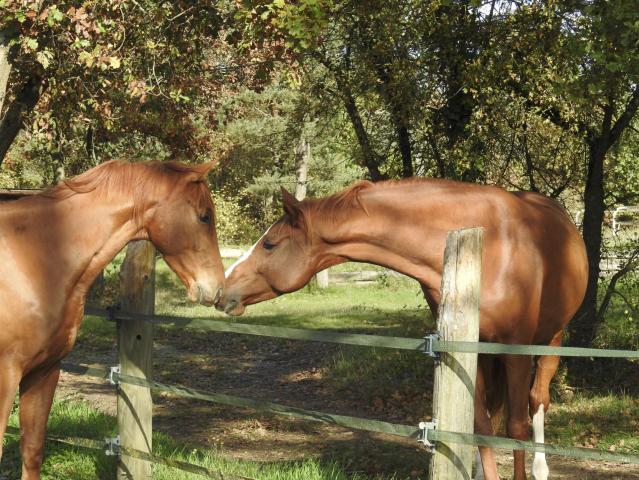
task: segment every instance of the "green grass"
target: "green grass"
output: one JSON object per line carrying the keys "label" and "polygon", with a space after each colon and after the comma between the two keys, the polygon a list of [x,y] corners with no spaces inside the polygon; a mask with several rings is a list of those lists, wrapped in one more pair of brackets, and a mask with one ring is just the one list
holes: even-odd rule
{"label": "green grass", "polygon": [[[568,445],[584,446],[625,453],[639,453],[639,399],[627,396],[602,396],[578,395],[568,403],[557,403],[551,410],[546,432],[547,442]],[[160,456],[192,463],[223,472],[268,480],[363,480],[368,477],[357,474],[347,474],[343,465],[311,459],[301,462],[264,463],[233,460],[225,457],[223,451],[202,449],[195,446],[177,443],[165,435],[157,432],[153,435],[154,453]],[[114,478],[116,465],[114,459],[84,448],[72,448],[48,441],[42,476],[43,480],[56,480],[63,478],[78,480],[88,480]],[[48,431],[50,435],[99,439],[112,436],[116,433],[116,418],[97,411],[83,401],[55,401],[49,420]],[[16,437],[10,435],[6,437],[3,461],[0,467],[0,478],[11,479],[19,477],[19,445]],[[153,478],[157,480],[187,479],[198,479],[202,477],[155,464]],[[10,419],[10,425],[17,426],[17,414],[14,410]]]}
{"label": "green grass", "polygon": [[114,322],[110,322],[100,317],[87,316],[84,319],[78,335],[77,342],[88,347],[95,351],[106,351],[110,350],[114,347],[116,335],[116,326]]}
{"label": "green grass", "polygon": [[[43,467],[43,479],[99,479],[114,478],[115,472],[115,463],[113,459],[91,450],[80,448],[71,448],[52,442],[48,442],[46,448],[46,457]],[[56,401],[53,406],[48,425],[48,434],[52,435],[81,437],[101,440],[114,435],[116,430],[116,419],[100,412],[83,402],[75,401]],[[19,443],[16,436],[8,436],[5,440],[4,454],[0,471],[0,478],[13,479],[20,477]],[[13,426],[18,426],[17,408],[13,410],[9,423]]]}
{"label": "green grass", "polygon": [[589,447],[625,453],[639,454],[639,398],[626,395],[598,394],[596,395],[579,393],[568,402],[561,402],[551,407],[546,433],[546,441],[550,443]]}
{"label": "green grass", "polygon": [[[302,462],[289,462],[273,464],[232,460],[224,457],[222,451],[197,449],[192,446],[177,443],[167,436],[156,432],[153,436],[153,446],[154,454],[163,457],[187,462],[225,473],[251,477],[267,480],[364,480],[360,474],[346,474],[341,466],[334,463],[321,463],[312,459]],[[84,448],[73,448],[48,440],[46,447],[46,456],[42,471],[42,480],[58,480],[64,478],[76,480],[89,480],[115,478],[116,466],[115,459]],[[87,438],[99,440],[116,435],[116,418],[97,411],[83,401],[56,401],[53,406],[48,425],[48,434],[63,437]],[[7,479],[20,478],[19,442],[16,436],[9,434],[5,440],[5,452],[0,470],[0,478]],[[177,478],[187,480],[204,478],[163,465],[153,465],[153,476],[154,480],[173,480]],[[18,426],[17,413],[14,411],[10,419],[10,426]]]}
{"label": "green grass", "polygon": [[[406,335],[407,329],[421,335],[431,323],[429,314],[420,288],[416,281],[391,277],[382,279],[373,285],[359,286],[330,286],[325,290],[303,288],[297,292],[279,297],[267,302],[247,307],[246,313],[235,320],[242,323],[274,324],[287,327],[366,331],[381,333]],[[186,293],[184,288],[162,260],[157,263],[156,280],[157,284],[156,297],[156,313],[194,317],[218,317],[229,320],[227,316],[208,307],[193,304],[186,299]]]}
{"label": "green grass", "polygon": [[[639,273],[631,272],[624,276],[618,283],[610,304],[606,312],[606,321],[600,326],[595,342],[595,346],[600,348],[639,349],[639,301],[637,293],[639,292]],[[604,296],[606,285],[602,284],[599,291],[600,297]]]}

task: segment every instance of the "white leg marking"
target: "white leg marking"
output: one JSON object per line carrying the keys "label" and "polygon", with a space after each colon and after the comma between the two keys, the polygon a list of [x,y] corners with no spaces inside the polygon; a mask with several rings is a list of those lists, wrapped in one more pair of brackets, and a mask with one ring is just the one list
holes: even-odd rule
{"label": "white leg marking", "polygon": [[476,465],[476,471],[475,475],[474,480],[484,480],[484,473],[480,455],[479,450],[477,447],[476,453],[476,457],[475,461]]}
{"label": "white leg marking", "polygon": [[[535,452],[532,468],[532,475],[535,480],[547,480],[549,475],[549,469],[546,462],[545,453]],[[533,440],[537,443],[544,443],[544,406],[542,403],[533,417]]]}
{"label": "white leg marking", "polygon": [[246,252],[235,262],[230,266],[229,266],[225,272],[225,278],[229,278],[234,269],[240,264],[247,260],[257,246],[261,244],[264,238],[270,229],[270,227],[251,248]]}

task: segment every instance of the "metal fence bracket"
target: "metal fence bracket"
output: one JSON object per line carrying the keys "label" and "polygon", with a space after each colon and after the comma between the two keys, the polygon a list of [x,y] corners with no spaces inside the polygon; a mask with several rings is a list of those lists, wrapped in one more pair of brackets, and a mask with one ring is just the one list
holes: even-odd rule
{"label": "metal fence bracket", "polygon": [[121,373],[121,369],[120,365],[116,365],[111,367],[110,368],[109,374],[107,378],[110,384],[115,385],[117,386],[119,383],[119,379],[116,379],[115,376],[120,374]]}
{"label": "metal fence bracket", "polygon": [[437,426],[437,420],[433,419],[432,421],[428,422],[420,422],[418,426],[419,428],[419,436],[418,441],[422,443],[431,450],[436,448],[436,442],[428,440],[428,431],[435,430]]}
{"label": "metal fence bracket", "polygon": [[427,355],[436,359],[439,358],[439,352],[434,351],[433,348],[434,341],[438,341],[441,338],[439,332],[434,332],[436,333],[429,334],[424,337],[424,353]]}
{"label": "metal fence bracket", "polygon": [[120,456],[120,436],[119,435],[109,438],[105,438],[105,454],[108,456]]}

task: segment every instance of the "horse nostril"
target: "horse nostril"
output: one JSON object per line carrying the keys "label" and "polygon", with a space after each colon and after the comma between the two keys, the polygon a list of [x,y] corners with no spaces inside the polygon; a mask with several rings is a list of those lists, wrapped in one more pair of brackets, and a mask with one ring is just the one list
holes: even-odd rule
{"label": "horse nostril", "polygon": [[198,283],[197,287],[198,297],[198,303],[202,303],[204,298],[204,292],[201,286]]}
{"label": "horse nostril", "polygon": [[214,299],[213,302],[216,306],[219,302],[222,294],[222,288],[218,288]]}
{"label": "horse nostril", "polygon": [[227,314],[234,310],[238,303],[236,300],[230,300],[229,302],[224,309],[225,313],[227,313]]}

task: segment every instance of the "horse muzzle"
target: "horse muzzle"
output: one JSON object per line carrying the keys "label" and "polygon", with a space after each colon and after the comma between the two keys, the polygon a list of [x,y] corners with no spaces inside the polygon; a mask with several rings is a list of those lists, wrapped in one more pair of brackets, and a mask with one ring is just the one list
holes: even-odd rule
{"label": "horse muzzle", "polygon": [[222,291],[222,294],[217,297],[215,302],[215,306],[218,311],[222,311],[231,316],[239,316],[243,314],[245,310],[245,306],[240,300],[233,298],[227,298]]}
{"label": "horse muzzle", "polygon": [[221,287],[216,288],[197,282],[190,287],[188,296],[191,301],[207,306],[213,306],[219,299],[221,295],[222,289]]}

